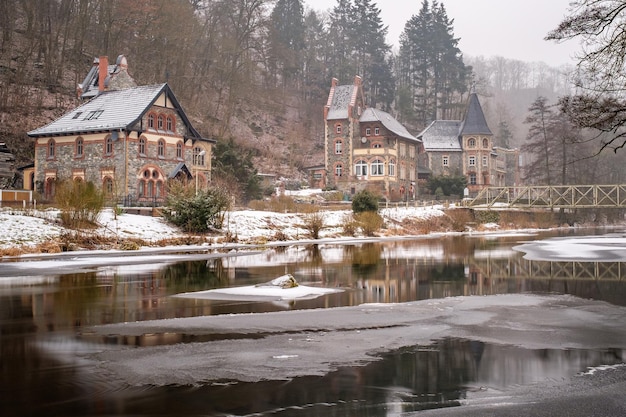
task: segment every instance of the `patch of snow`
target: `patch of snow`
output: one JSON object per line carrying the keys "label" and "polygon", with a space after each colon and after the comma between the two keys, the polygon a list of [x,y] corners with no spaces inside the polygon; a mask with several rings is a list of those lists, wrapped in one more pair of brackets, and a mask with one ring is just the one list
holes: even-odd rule
{"label": "patch of snow", "polygon": [[287,288],[282,288],[279,286],[248,286],[224,288],[177,294],[173,296],[175,297],[205,299],[222,300],[254,300],[267,301],[268,299],[278,301],[300,299],[312,299],[324,295],[344,291],[340,289],[335,289],[298,285],[297,287]]}

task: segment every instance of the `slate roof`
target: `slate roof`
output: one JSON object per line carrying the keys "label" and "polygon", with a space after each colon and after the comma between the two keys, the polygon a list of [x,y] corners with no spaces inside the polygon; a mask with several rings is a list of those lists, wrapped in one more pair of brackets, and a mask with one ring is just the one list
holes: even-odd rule
{"label": "slate roof", "polygon": [[460,135],[493,135],[487,124],[484,114],[476,93],[472,93],[470,96],[469,102]]}
{"label": "slate roof", "polygon": [[435,120],[417,136],[422,140],[425,152],[434,151],[458,151],[458,152],[462,151],[461,144],[459,139],[460,131],[463,122],[450,120]]}
{"label": "slate roof", "polygon": [[69,112],[45,126],[28,132],[30,137],[41,137],[92,133],[97,132],[119,130],[136,130],[141,128],[140,123],[143,116],[151,107],[154,102],[164,93],[179,111],[179,115],[188,128],[188,136],[206,140],[193,128],[167,84],[141,86],[128,89],[102,92],[94,98]]}
{"label": "slate roof", "polygon": [[340,86],[336,86],[329,105],[329,110],[327,116],[327,120],[349,119],[348,111],[354,94],[357,92],[358,86],[352,85],[342,85]]}
{"label": "slate roof", "polygon": [[406,128],[393,117],[390,114],[378,109],[372,108],[367,108],[362,114],[359,121],[362,122],[381,122],[386,129],[398,136],[407,139],[419,142],[420,140],[408,132]]}

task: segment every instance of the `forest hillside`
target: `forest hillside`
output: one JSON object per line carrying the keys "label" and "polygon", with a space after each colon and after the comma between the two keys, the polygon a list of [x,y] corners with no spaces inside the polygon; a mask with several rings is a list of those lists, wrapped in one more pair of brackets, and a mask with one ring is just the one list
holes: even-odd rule
{"label": "forest hillside", "polygon": [[[470,89],[478,91],[489,123],[501,146],[520,147],[529,128],[523,123],[530,105],[540,95],[555,103],[558,96],[568,93],[570,68],[552,68],[542,63],[528,63],[496,57],[466,57],[457,47],[450,18],[438,8],[421,12],[407,23],[405,41],[396,55],[384,41],[386,31],[380,20],[380,11],[368,0],[343,1],[326,13],[303,9],[301,0],[44,0],[3,0],[0,5],[0,142],[5,142],[16,157],[16,166],[32,163],[34,147],[26,132],[50,122],[80,103],[76,91],[96,57],[106,55],[113,62],[118,55],[126,55],[130,73],[139,85],[168,82],[199,133],[218,140],[233,140],[239,147],[251,149],[258,172],[296,179],[305,177],[303,168],[323,163],[323,109],[333,77],[350,84],[356,74],[363,77],[368,104],[390,112],[415,135],[434,118],[459,118]],[[446,26],[444,47],[453,52],[448,63],[453,89],[434,93],[427,91],[429,80],[422,80],[405,70],[420,63],[406,61],[421,49],[417,39],[435,35],[415,32],[421,18]],[[433,98],[424,102],[433,108],[419,108],[418,95]],[[358,39],[371,39],[366,45]]]}

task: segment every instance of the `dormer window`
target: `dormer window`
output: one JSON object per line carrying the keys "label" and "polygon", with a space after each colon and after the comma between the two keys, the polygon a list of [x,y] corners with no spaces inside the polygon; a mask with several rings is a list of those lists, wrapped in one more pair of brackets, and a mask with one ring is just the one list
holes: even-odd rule
{"label": "dormer window", "polygon": [[172,132],[175,130],[173,128],[174,124],[173,117],[169,116],[171,117],[167,117],[166,122],[166,127],[167,131]]}
{"label": "dormer window", "polygon": [[95,111],[91,111],[87,114],[83,120],[94,120],[99,118],[99,117],[103,112],[103,110],[97,110]]}
{"label": "dormer window", "polygon": [[486,139],[483,139],[483,148],[487,149],[488,147],[489,149],[489,143],[488,139],[484,138]]}
{"label": "dormer window", "polygon": [[471,148],[475,148],[476,146],[476,140],[474,138],[470,138],[469,140],[468,138],[468,147]]}
{"label": "dormer window", "polygon": [[150,129],[154,129],[155,125],[155,118],[154,114],[149,114],[147,120],[149,130]]}
{"label": "dormer window", "polygon": [[158,130],[163,130],[164,126],[164,117],[163,115],[159,115],[157,120],[157,124]]}

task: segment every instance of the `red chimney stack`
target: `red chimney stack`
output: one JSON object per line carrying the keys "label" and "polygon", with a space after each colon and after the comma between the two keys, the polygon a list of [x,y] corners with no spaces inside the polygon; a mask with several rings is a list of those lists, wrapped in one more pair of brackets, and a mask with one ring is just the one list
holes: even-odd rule
{"label": "red chimney stack", "polygon": [[98,82],[98,86],[99,92],[103,92],[105,89],[105,81],[108,75],[108,57],[106,56],[100,56],[99,59],[99,67]]}

